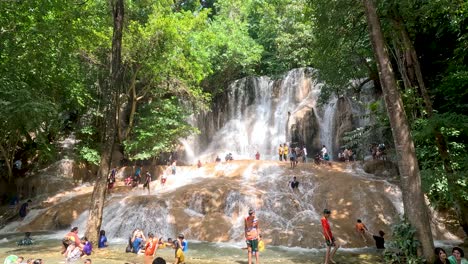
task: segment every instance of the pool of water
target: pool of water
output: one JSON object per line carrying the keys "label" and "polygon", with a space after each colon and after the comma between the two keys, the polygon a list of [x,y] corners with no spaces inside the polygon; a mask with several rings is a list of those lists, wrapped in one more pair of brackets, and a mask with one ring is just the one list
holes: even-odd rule
{"label": "pool of water", "polygon": [[[22,238],[22,235],[16,234],[5,234],[0,237],[0,262],[9,255],[13,255],[22,256],[26,259],[31,258],[39,258],[43,259],[45,263],[65,263],[65,258],[60,255],[61,247],[61,241],[56,234],[51,234],[43,233],[41,234],[32,234],[36,244],[29,246],[18,247],[15,242]],[[186,255],[186,263],[191,264],[247,264],[247,251],[243,249],[244,245],[240,243],[236,244],[232,243],[214,243],[189,241],[189,250]],[[299,263],[316,264],[323,263],[325,249],[310,249],[270,246],[266,245],[265,251],[260,254],[260,262],[265,264],[272,263],[280,263],[284,264]],[[131,253],[125,253],[125,241],[119,241],[116,243],[112,243],[107,249],[95,249],[90,257],[93,261],[93,264],[136,263],[147,263],[152,261],[142,255],[138,255]],[[335,256],[335,262],[345,264],[363,264],[382,263],[381,253],[372,248],[361,248],[359,249],[340,249]],[[157,250],[156,256],[162,257],[169,263],[173,263],[174,259],[174,250],[169,248]]]}

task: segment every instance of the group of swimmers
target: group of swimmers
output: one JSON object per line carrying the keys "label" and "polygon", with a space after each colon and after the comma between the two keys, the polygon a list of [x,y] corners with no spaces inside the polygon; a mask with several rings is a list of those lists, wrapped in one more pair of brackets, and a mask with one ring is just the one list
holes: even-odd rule
{"label": "group of swimmers", "polygon": [[185,263],[185,257],[184,252],[187,252],[188,248],[188,243],[183,234],[179,234],[175,240],[168,238],[167,242],[163,241],[162,237],[158,239],[152,232],[147,233],[148,238],[146,238],[143,231],[139,229],[135,229],[132,233],[132,235],[129,239],[126,251],[137,254],[143,254],[147,257],[152,259],[156,253],[158,249],[162,249],[168,247],[172,247],[175,251],[175,264]]}
{"label": "group of swimmers", "polygon": [[[80,238],[78,235],[78,227],[73,227],[65,236],[62,240],[62,253],[66,260],[65,263],[72,263],[78,261],[82,257],[91,255],[93,250],[92,243],[88,240],[86,236]],[[97,247],[107,247],[107,238],[105,238],[105,231],[101,230],[100,235],[100,240]],[[101,238],[104,237],[105,239]]]}

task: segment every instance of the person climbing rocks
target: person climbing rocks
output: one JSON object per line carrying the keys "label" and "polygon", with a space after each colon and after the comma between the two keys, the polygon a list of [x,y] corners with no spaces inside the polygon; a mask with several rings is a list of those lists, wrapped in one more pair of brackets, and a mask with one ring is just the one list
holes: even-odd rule
{"label": "person climbing rocks", "polygon": [[357,221],[355,227],[356,231],[359,233],[362,238],[364,242],[367,242],[366,235],[366,231],[367,233],[368,229],[364,223],[363,224],[361,219],[357,219]]}
{"label": "person climbing rocks", "polygon": [[290,182],[289,180],[289,185],[292,190],[297,189],[299,185],[299,180],[298,182],[296,176],[294,176]]}
{"label": "person climbing rocks", "polygon": [[32,203],[32,200],[28,199],[30,200],[27,200],[27,202],[23,203],[20,208],[19,211],[19,215],[21,220],[23,220],[29,212],[29,204]]}
{"label": "person climbing rocks", "polygon": [[152,179],[152,175],[148,172],[150,171],[146,171],[145,178],[145,182],[143,186],[144,189],[145,187],[148,191],[148,194],[150,194],[150,184]]}

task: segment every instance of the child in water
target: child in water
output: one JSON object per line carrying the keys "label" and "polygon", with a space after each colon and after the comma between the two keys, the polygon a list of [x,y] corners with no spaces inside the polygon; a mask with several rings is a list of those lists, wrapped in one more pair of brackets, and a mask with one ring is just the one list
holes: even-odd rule
{"label": "child in water", "polygon": [[30,238],[31,234],[30,232],[26,232],[25,235],[25,237],[21,240],[17,242],[17,245],[20,246],[26,246],[33,245],[34,243],[34,241]]}
{"label": "child in water", "polygon": [[88,240],[86,236],[81,238],[81,243],[83,246],[82,256],[87,255],[91,255],[92,251],[92,243],[89,241]]}
{"label": "child in water", "polygon": [[107,238],[105,232],[105,230],[101,230],[100,233],[99,241],[98,246],[98,248],[104,248],[108,246]]}

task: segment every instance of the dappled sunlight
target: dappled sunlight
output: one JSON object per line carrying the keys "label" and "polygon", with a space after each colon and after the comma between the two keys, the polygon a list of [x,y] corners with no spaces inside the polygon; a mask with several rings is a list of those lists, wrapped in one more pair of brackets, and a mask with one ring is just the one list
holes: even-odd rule
{"label": "dappled sunlight", "polygon": [[[322,211],[326,208],[332,211],[330,220],[334,234],[345,247],[361,247],[366,246],[355,232],[354,226],[357,218],[362,219],[372,233],[382,229],[390,235],[390,225],[400,218],[398,213],[402,211],[401,192],[396,185],[355,172],[351,174],[344,170],[347,165],[337,164],[332,167],[315,165],[311,163],[303,164],[292,170],[287,163],[275,161],[235,160],[230,162],[206,163],[200,169],[196,166],[178,166],[176,175],[169,175],[165,187],[161,186],[158,178],[151,183],[151,196],[140,186],[133,189],[123,185],[119,178],[108,200],[104,212],[103,227],[109,234],[110,239],[124,239],[136,226],[152,231],[164,237],[172,237],[181,232],[191,239],[204,241],[241,243],[244,239],[244,220],[250,207],[255,208],[265,240],[271,245],[281,245],[289,247],[323,248],[323,239],[320,220]],[[87,218],[87,211],[92,190],[91,186],[83,186],[54,197],[56,204],[46,208],[44,212],[17,230],[63,228],[68,229],[72,224],[84,229]],[[293,174],[300,182],[299,188],[293,191],[288,184]],[[443,226],[437,226],[441,230],[445,230]]]}

